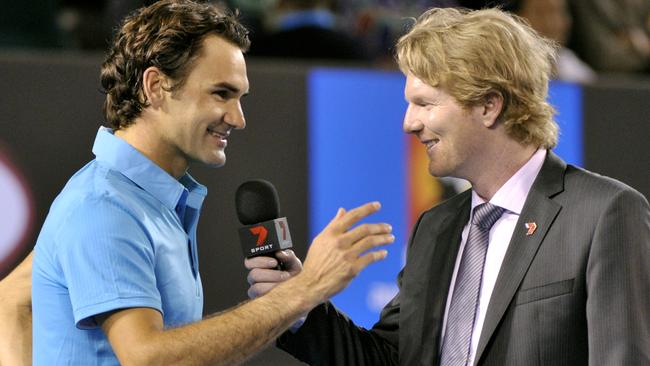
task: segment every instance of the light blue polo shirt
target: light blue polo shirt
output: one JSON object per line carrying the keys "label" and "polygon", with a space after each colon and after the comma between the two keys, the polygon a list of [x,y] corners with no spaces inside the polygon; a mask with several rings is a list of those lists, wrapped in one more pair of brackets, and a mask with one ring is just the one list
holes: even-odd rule
{"label": "light blue polo shirt", "polygon": [[162,312],[166,328],[201,320],[204,295],[198,270],[196,231],[199,213],[208,190],[187,174],[178,181],[123,140],[113,135],[111,130],[101,127],[98,132],[93,149],[96,159],[90,162],[73,176],[53,203],[38,238],[33,263],[32,285],[33,307],[33,365],[119,365],[104,333],[94,320],[95,315],[118,309],[138,307],[152,308]]}

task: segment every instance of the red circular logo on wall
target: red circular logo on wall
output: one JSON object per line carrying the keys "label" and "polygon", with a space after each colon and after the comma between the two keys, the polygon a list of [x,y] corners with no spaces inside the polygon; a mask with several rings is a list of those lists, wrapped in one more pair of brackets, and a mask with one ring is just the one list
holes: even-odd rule
{"label": "red circular logo on wall", "polygon": [[25,179],[16,166],[10,159],[3,149],[0,148],[0,274],[9,269],[8,266],[12,265],[18,255],[22,253],[25,248],[31,233],[32,229],[34,214],[33,201],[32,196]]}

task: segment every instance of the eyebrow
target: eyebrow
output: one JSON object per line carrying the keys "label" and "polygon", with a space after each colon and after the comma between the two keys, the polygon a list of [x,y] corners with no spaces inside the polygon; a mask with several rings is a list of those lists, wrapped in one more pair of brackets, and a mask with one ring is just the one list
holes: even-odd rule
{"label": "eyebrow", "polygon": [[[230,91],[231,93],[238,94],[241,92],[239,88],[232,84],[228,82],[219,82],[221,83],[214,84],[213,87],[216,88],[224,88]],[[245,91],[247,92],[242,93],[242,97],[249,95],[249,91]]]}

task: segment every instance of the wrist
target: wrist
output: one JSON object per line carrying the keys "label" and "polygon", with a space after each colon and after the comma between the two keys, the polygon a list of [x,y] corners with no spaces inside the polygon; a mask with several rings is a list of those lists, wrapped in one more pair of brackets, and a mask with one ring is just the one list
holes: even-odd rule
{"label": "wrist", "polygon": [[316,282],[303,272],[301,272],[288,280],[278,285],[272,292],[277,292],[277,295],[283,298],[282,300],[295,309],[299,315],[303,315],[307,313],[316,306],[326,299],[322,299],[321,292],[317,290],[318,287]]}

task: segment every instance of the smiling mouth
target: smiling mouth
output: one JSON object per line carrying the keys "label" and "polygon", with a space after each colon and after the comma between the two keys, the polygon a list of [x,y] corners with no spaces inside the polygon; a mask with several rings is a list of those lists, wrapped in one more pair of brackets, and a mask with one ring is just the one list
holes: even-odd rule
{"label": "smiling mouth", "polygon": [[224,132],[221,132],[211,128],[207,128],[207,132],[212,136],[218,138],[222,140],[226,140],[228,137],[230,133],[228,131]]}
{"label": "smiling mouth", "polygon": [[423,141],[422,143],[424,144],[427,151],[428,152],[429,152],[438,144],[440,140],[438,139],[432,139],[434,140]]}

